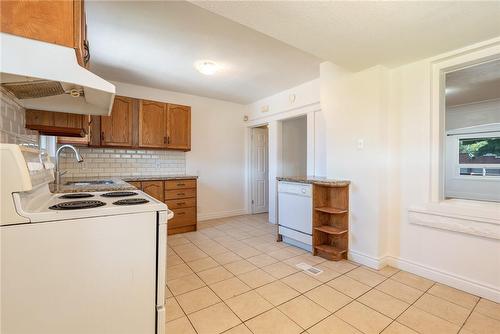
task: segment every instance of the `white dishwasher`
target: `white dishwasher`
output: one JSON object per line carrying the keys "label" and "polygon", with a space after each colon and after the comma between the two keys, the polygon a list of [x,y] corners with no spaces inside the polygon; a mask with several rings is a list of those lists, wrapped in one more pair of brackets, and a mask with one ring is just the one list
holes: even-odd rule
{"label": "white dishwasher", "polygon": [[312,184],[299,183],[283,181],[278,181],[278,215],[279,233],[282,237],[284,242],[300,247],[308,251],[312,251]]}

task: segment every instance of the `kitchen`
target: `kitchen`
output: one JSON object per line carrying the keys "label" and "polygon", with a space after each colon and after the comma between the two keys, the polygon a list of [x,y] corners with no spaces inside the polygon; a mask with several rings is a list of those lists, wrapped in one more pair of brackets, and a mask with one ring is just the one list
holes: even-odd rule
{"label": "kitchen", "polygon": [[[420,7],[405,3],[279,2],[256,3],[248,2],[74,2],[2,2],[1,39],[2,50],[1,129],[2,261],[2,333],[255,333],[437,333],[495,333],[500,331],[499,233],[498,200],[480,201],[455,194],[443,196],[439,144],[447,124],[440,123],[440,99],[459,91],[478,107],[472,110],[453,104],[453,116],[474,112],[465,126],[489,126],[489,140],[494,143],[497,123],[497,67],[500,12],[495,3],[429,3]],[[363,28],[372,30],[380,48],[364,55],[333,32],[341,31],[366,47],[373,44],[342,20],[355,12],[366,19]],[[438,79],[463,68],[490,64],[488,71],[478,69],[467,82],[485,82],[480,95],[469,87],[440,87]],[[382,23],[393,10],[409,13],[398,25],[416,40],[409,48],[403,37]],[[481,166],[494,195],[498,183],[494,164]],[[453,16],[457,30],[471,33],[460,38],[444,28],[446,15]],[[434,34],[422,30],[418,18],[438,10],[442,13],[427,22]],[[282,26],[267,25],[277,13],[283,17]],[[494,162],[496,150],[484,153]],[[336,49],[321,40],[335,40]],[[369,12],[381,21],[367,20]],[[307,17],[315,17],[314,26],[307,23]],[[303,31],[288,28],[302,25]]]}

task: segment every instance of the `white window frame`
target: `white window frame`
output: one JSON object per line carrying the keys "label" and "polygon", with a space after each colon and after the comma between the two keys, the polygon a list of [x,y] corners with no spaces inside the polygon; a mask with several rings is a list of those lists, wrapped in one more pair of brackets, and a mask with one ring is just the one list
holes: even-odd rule
{"label": "white window frame", "polygon": [[500,240],[500,203],[496,203],[472,200],[446,199],[444,194],[445,180],[445,105],[445,77],[447,73],[460,69],[476,65],[480,63],[500,58],[500,37],[489,40],[431,59],[430,72],[431,87],[430,94],[430,110],[431,114],[430,131],[431,136],[430,147],[431,157],[428,202],[413,206],[408,209],[409,223]]}
{"label": "white window frame", "polygon": [[472,66],[495,59],[500,58],[500,37],[492,40],[477,44],[471,47],[461,50],[455,54],[450,55],[436,59],[431,63],[431,159],[430,202],[435,203],[446,201],[444,196],[445,174],[445,88],[445,77],[447,73],[460,69]]}

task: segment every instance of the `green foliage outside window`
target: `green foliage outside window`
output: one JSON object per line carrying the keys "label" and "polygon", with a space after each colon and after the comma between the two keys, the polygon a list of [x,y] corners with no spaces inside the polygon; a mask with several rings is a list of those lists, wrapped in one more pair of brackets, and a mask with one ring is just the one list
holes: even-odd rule
{"label": "green foliage outside window", "polygon": [[500,138],[495,138],[480,138],[462,139],[460,140],[459,151],[462,154],[466,153],[471,160],[480,157],[488,156],[498,158],[500,158]]}

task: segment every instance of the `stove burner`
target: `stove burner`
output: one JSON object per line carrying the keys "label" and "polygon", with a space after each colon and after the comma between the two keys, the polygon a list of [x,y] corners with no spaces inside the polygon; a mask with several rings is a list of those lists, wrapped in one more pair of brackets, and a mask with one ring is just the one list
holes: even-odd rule
{"label": "stove burner", "polygon": [[83,200],[81,201],[76,201],[62,202],[55,205],[49,207],[49,209],[54,210],[71,210],[82,209],[99,207],[105,205],[105,203],[100,201]]}
{"label": "stove burner", "polygon": [[85,198],[93,197],[94,195],[87,193],[70,193],[63,195],[58,198],[68,199],[72,199]]}
{"label": "stove burner", "polygon": [[138,194],[136,192],[126,191],[117,191],[115,192],[109,192],[101,195],[101,196],[106,197],[120,197],[133,196]]}
{"label": "stove burner", "polygon": [[115,205],[134,205],[147,203],[150,201],[143,198],[133,198],[129,199],[123,199],[112,203]]}

